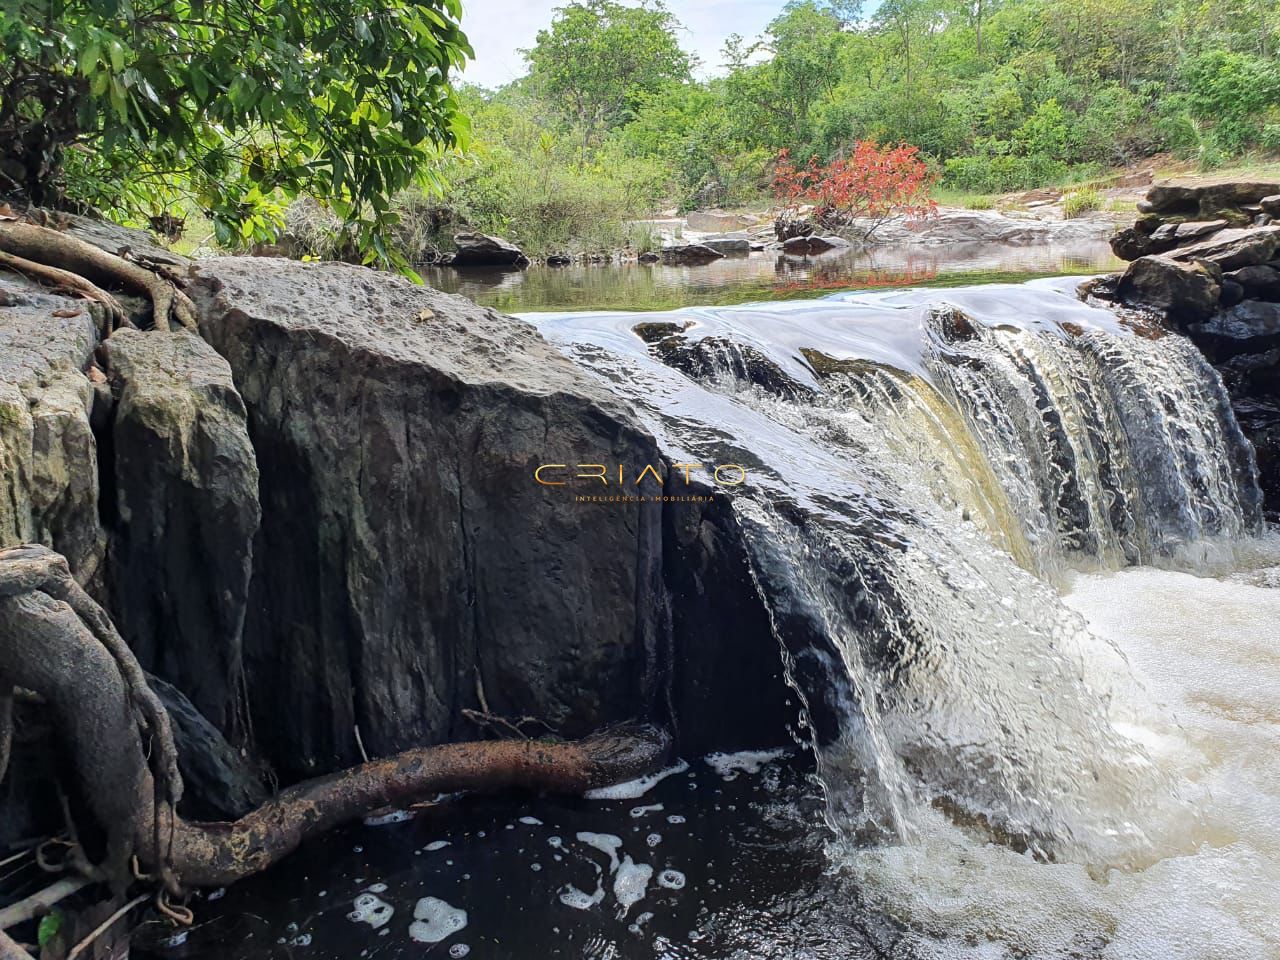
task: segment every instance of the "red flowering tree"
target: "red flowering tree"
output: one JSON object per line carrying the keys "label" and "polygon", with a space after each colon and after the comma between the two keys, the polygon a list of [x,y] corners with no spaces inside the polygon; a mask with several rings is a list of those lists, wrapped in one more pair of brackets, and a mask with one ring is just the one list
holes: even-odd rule
{"label": "red flowering tree", "polygon": [[937,177],[919,155],[918,147],[905,144],[883,147],[874,141],[858,141],[848,155],[824,165],[815,156],[807,166],[795,166],[787,149],[781,152],[775,166],[774,189],[785,210],[779,223],[794,222],[794,214],[802,204],[812,204],[814,220],[830,230],[847,225],[858,218],[871,221],[863,235],[868,241],[883,223],[900,218],[916,221],[936,214],[937,204],[929,196]]}

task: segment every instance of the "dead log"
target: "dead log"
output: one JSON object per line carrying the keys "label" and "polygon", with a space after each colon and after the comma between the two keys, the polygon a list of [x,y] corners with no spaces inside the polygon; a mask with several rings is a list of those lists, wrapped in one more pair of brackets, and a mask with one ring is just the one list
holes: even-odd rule
{"label": "dead log", "polygon": [[[50,274],[45,278],[59,285],[67,285],[64,273],[80,279],[81,291],[92,299],[101,299],[102,287],[119,287],[148,297],[153,304],[154,324],[158,330],[171,330],[173,321],[190,329],[196,329],[196,310],[190,299],[166,278],[148,268],[101,249],[68,233],[16,219],[0,219],[0,251],[20,259],[29,266],[21,272],[31,272],[31,265],[57,269],[60,274]],[[10,268],[22,270],[20,266]]]}
{"label": "dead log", "polygon": [[501,790],[511,788],[575,793],[649,773],[662,762],[670,741],[664,733],[648,728],[609,731],[578,742],[502,741],[449,744],[416,749],[295,786],[234,823],[196,823],[180,818],[162,786],[169,762],[161,746],[167,721],[138,708],[150,692],[143,678],[139,689],[131,653],[113,648],[115,632],[104,612],[82,592],[71,591],[64,559],[43,547],[23,547],[0,553],[0,675],[45,697],[79,780],[79,790],[108,839],[107,877],[119,881],[133,855],[174,893],[193,886],[222,886],[265,869],[315,835],[389,805],[406,805],[444,792]]}

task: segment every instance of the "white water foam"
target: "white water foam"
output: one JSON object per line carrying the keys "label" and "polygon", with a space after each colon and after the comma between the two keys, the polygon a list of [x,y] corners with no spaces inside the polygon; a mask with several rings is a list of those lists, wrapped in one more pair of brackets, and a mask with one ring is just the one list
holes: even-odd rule
{"label": "white water foam", "polygon": [[586,791],[584,798],[592,800],[612,800],[637,799],[645,794],[662,780],[668,777],[686,772],[689,768],[688,762],[681,760],[677,764],[651,775],[609,786]]}
{"label": "white water foam", "polygon": [[467,926],[467,912],[435,897],[424,897],[417,902],[414,912],[414,920],[409,929],[410,938],[416,942],[425,943],[438,943]]}
{"label": "white water foam", "polygon": [[961,958],[1017,956],[1045,960],[1085,956],[1111,960],[1262,960],[1280,957],[1280,614],[1280,590],[1141,567],[1113,574],[1077,576],[1066,601],[1088,619],[1092,631],[1120,646],[1141,685],[1130,685],[1116,722],[1122,733],[1141,741],[1155,761],[1175,779],[1193,814],[1171,805],[1164,823],[1147,824],[1154,859],[1126,865],[1090,861],[1045,863],[966,830],[936,810],[928,813],[916,843],[854,853],[846,863],[874,902],[922,934],[917,945],[923,957]]}

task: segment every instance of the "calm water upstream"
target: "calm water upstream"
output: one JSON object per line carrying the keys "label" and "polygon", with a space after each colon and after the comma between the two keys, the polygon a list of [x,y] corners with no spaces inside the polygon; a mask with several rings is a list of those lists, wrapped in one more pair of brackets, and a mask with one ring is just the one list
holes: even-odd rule
{"label": "calm water upstream", "polygon": [[[1078,303],[1070,279],[846,294],[803,301],[648,312],[529,313],[545,337],[630,407],[674,459],[745,464],[752,479],[728,500],[791,681],[798,718],[786,751],[684,758],[663,775],[580,798],[456,798],[367,822],[311,844],[273,871],[195,902],[198,926],[176,938],[155,930],[146,950],[167,958],[677,958],[691,960],[1276,960],[1280,947],[1280,538],[1262,525],[1255,465],[1215,373],[1181,337],[1145,338],[1109,312]],[[816,743],[807,719],[820,708],[839,717],[838,730]]]}
{"label": "calm water upstream", "polygon": [[424,278],[434,287],[463,295],[507,313],[559,310],[663,310],[686,306],[722,305],[758,301],[808,298],[825,292],[892,287],[944,286],[1065,274],[1094,274],[1122,267],[1104,240],[1028,246],[982,243],[881,247],[836,252],[810,258],[764,253],[725,258],[708,265],[687,267],[637,264],[556,267],[536,266],[522,271],[428,268]]}

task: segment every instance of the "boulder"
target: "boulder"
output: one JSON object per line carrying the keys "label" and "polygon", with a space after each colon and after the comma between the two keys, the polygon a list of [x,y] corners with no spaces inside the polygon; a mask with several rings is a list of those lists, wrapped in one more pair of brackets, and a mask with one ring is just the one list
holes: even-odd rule
{"label": "boulder", "polygon": [[1230,219],[1233,212],[1244,206],[1260,203],[1264,198],[1280,192],[1280,184],[1272,182],[1228,181],[1202,184],[1159,184],[1151,187],[1137,208],[1143,213],[1184,214],[1198,213],[1207,217],[1223,216]]}
{"label": "boulder", "polygon": [[1163,311],[1172,318],[1186,322],[1202,320],[1212,315],[1218,308],[1222,290],[1220,273],[1213,268],[1201,263],[1181,263],[1164,256],[1144,256],[1132,262],[1121,279],[1117,289],[1118,298],[1133,304],[1152,307]]}
{"label": "boulder", "polygon": [[850,242],[838,236],[803,236],[790,238],[783,243],[783,251],[788,254],[797,255],[812,255],[850,246]]}
{"label": "boulder", "polygon": [[1280,299],[1280,270],[1270,265],[1251,265],[1225,273],[1225,278],[1238,284],[1243,287],[1245,296],[1250,298],[1275,301]]}
{"label": "boulder", "polygon": [[522,268],[529,264],[529,258],[515,245],[503,239],[479,233],[465,232],[456,234],[454,238],[456,250],[451,261],[452,266],[461,267],[501,266]]}
{"label": "boulder", "polygon": [[1205,240],[1185,247],[1181,247],[1168,254],[1170,259],[1186,263],[1201,261],[1213,264],[1225,272],[1253,265],[1264,264],[1273,259],[1280,250],[1280,226],[1268,226],[1255,229],[1226,229]]}
{"label": "boulder", "polygon": [[1157,184],[1150,187],[1143,201],[1139,203],[1139,209],[1143,212],[1155,212],[1162,213],[1188,209],[1198,205],[1197,187],[1172,184]]}
{"label": "boulder", "polygon": [[[689,712],[673,719],[697,749],[746,741],[788,714],[776,645],[751,644],[720,630],[685,636],[669,617],[684,600],[673,594],[663,529],[684,523],[664,514],[698,506],[643,502],[574,502],[596,487],[541,486],[533,475],[541,464],[622,464],[630,478],[647,463],[666,473],[665,459],[651,436],[602,387],[545,342],[531,325],[395,277],[345,265],[224,258],[198,263],[193,292],[201,306],[202,332],[228,360],[247,409],[261,477],[262,518],[244,642],[249,694],[258,739],[277,768],[295,777],[357,761],[356,728],[371,755],[478,734],[464,709],[540,718],[568,737],[633,717],[673,722],[666,704],[686,704]],[[684,689],[683,657],[696,644],[701,655],[757,677],[750,697],[727,715],[708,715]],[[747,588],[736,582],[724,590],[768,622]]]}
{"label": "boulder", "polygon": [[200,712],[223,731],[235,728],[242,692],[242,641],[255,536],[259,525],[258,468],[248,434],[245,407],[233,384],[230,367],[208,344],[190,332],[144,332],[124,329],[105,342],[101,352],[115,401],[109,445],[101,468],[110,478],[112,524],[110,589],[117,625],[145,667],[184,691]]}
{"label": "boulder", "polygon": [[1280,217],[1280,192],[1260,199],[1259,204],[1263,212],[1274,217]]}
{"label": "boulder", "polygon": [[1168,237],[1157,239],[1153,233],[1146,232],[1136,227],[1119,229],[1110,239],[1110,245],[1116,257],[1128,261],[1133,261],[1145,256],[1155,255],[1169,251],[1178,245],[1176,238]]}
{"label": "boulder", "polygon": [[1224,218],[1210,221],[1188,221],[1167,223],[1157,228],[1151,235],[1153,240],[1161,241],[1170,240],[1176,243],[1181,243],[1213,234],[1228,227],[1229,223]]}
{"label": "boulder", "polygon": [[661,258],[664,263],[675,265],[695,265],[708,263],[723,258],[724,254],[711,246],[701,243],[688,243],[664,247],[661,252]]}
{"label": "boulder", "polygon": [[710,210],[689,212],[686,219],[689,230],[708,233],[723,233],[741,230],[754,226],[758,222],[758,218],[749,215],[729,213],[722,210]]}
{"label": "boulder", "polygon": [[97,445],[91,421],[96,390],[85,373],[99,340],[99,307],[55,294],[17,276],[0,272],[0,548],[33,541],[47,544],[65,556],[76,579],[99,596],[106,539],[100,521]]}
{"label": "boulder", "polygon": [[1280,348],[1280,303],[1271,303],[1252,300],[1245,300],[1233,306],[1220,310],[1200,322],[1188,323],[1184,329],[1215,366],[1241,356],[1261,354]]}
{"label": "boulder", "polygon": [[749,254],[751,250],[751,243],[749,239],[744,237],[716,237],[703,240],[704,245],[726,256],[739,256]]}

